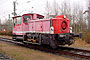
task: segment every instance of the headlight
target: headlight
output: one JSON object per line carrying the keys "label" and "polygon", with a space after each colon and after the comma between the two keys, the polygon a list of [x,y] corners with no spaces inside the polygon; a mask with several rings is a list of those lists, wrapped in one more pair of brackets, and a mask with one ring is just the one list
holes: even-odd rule
{"label": "headlight", "polygon": [[54,27],[50,27],[50,33],[53,34],[54,32]]}
{"label": "headlight", "polygon": [[64,20],[66,18],[65,14],[64,16]]}

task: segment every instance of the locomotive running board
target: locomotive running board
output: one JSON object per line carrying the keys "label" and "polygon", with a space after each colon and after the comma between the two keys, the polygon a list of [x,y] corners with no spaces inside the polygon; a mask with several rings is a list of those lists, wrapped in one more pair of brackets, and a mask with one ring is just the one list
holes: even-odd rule
{"label": "locomotive running board", "polygon": [[29,44],[34,44],[41,45],[38,43],[34,43],[32,42],[22,41]]}

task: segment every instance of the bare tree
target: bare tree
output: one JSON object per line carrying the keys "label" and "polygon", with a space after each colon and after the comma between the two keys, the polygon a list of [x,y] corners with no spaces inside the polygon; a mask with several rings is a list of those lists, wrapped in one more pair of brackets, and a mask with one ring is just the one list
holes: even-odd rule
{"label": "bare tree", "polygon": [[46,5],[46,18],[49,18],[50,17],[51,9],[49,2],[47,0]]}
{"label": "bare tree", "polygon": [[88,8],[84,13],[84,15],[87,11],[88,15],[87,17],[88,23],[88,30],[90,30],[90,0],[86,1],[89,2],[87,4]]}
{"label": "bare tree", "polygon": [[58,15],[59,11],[59,6],[57,2],[55,1],[57,0],[54,0],[53,4],[52,7],[53,5],[52,9],[52,13],[56,16]]}
{"label": "bare tree", "polygon": [[48,1],[47,0],[46,7],[46,15],[47,17],[46,18],[54,17],[58,15],[59,11],[59,6],[57,2],[55,1],[57,0],[54,0],[53,3],[53,5],[52,3],[50,7],[50,5]]}

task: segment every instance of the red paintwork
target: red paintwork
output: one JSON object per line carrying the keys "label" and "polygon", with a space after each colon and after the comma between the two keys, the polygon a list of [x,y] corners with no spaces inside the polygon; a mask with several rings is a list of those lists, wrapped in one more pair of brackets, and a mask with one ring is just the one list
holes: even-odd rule
{"label": "red paintwork", "polygon": [[[56,18],[52,18],[52,19],[37,19],[37,16],[41,16],[42,18],[44,18],[44,16],[38,14],[25,14],[21,16],[21,24],[19,24],[14,26],[14,22],[13,22],[13,34],[16,34],[16,35],[25,35],[25,33],[27,33],[27,32],[31,32],[31,33],[34,32],[34,33],[50,33],[50,27],[54,27],[54,33],[52,34],[69,33],[69,31],[70,29],[69,29],[69,20],[67,18],[64,18],[64,15],[56,16]],[[32,18],[28,20],[28,23],[23,23],[23,16],[30,16]],[[13,21],[16,19],[16,17],[20,17],[20,16],[13,17]],[[62,26],[63,28],[67,28],[65,30],[62,29]],[[66,24],[65,23],[63,23],[63,21],[66,22]],[[50,23],[50,20],[51,20],[51,23]],[[15,32],[18,31],[18,32]],[[51,24],[51,25],[50,24]]]}
{"label": "red paintwork", "polygon": [[[69,28],[69,20],[66,18],[64,18],[64,15],[59,15],[61,16],[56,16],[56,18],[55,19],[51,19],[51,26],[55,27],[54,28],[54,34],[67,33],[69,33],[70,29]],[[63,25],[63,22],[66,22],[66,29],[64,31],[62,27],[65,27],[61,25]]]}

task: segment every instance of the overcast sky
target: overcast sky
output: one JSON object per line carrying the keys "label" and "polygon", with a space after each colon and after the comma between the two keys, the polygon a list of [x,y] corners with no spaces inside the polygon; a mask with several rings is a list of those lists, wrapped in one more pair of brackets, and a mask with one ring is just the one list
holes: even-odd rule
{"label": "overcast sky", "polygon": [[[26,13],[30,13],[32,11],[35,13],[43,14],[44,16],[45,12],[46,2],[49,1],[49,3],[53,3],[54,0],[17,0],[17,2],[16,6],[17,12],[16,10],[17,14],[23,15],[21,14]],[[13,11],[13,1],[16,1],[14,0],[0,0],[0,19],[4,21],[6,21],[3,19],[7,18],[8,20],[8,14],[10,14],[12,18],[12,14],[11,14]],[[72,5],[75,3],[77,3],[81,5],[81,7],[82,5],[85,10],[87,8],[86,3],[87,5],[86,1],[88,0],[67,0],[69,1],[73,4]],[[56,0],[59,4],[62,3],[63,0]],[[28,3],[27,2],[27,1],[32,1]],[[35,8],[32,8],[33,7]]]}

